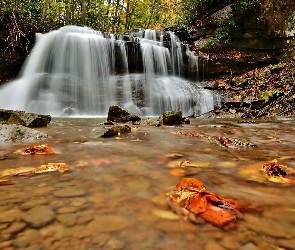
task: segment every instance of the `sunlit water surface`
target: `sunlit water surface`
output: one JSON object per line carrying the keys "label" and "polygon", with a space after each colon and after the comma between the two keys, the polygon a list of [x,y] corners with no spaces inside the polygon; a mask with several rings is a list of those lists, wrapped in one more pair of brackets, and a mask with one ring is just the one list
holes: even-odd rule
{"label": "sunlit water surface", "polygon": [[[27,147],[31,142],[4,143],[0,145],[0,155],[11,155],[0,162],[0,170],[19,167],[36,167],[49,162],[63,162],[69,165],[73,171],[66,173],[46,173],[27,178],[9,177],[16,185],[0,186],[0,249],[66,249],[251,249],[274,249],[280,247],[287,249],[295,249],[295,207],[294,186],[271,183],[257,172],[264,162],[277,158],[280,163],[294,169],[295,129],[293,121],[244,123],[239,123],[234,120],[219,120],[191,119],[191,124],[178,127],[160,127],[140,125],[132,129],[132,133],[114,138],[95,138],[91,132],[105,119],[88,119],[54,119],[48,127],[39,129],[52,137],[47,142],[57,154],[47,155],[22,156],[13,154],[15,150]],[[223,197],[228,197],[263,208],[262,213],[246,213],[244,221],[238,220],[235,228],[229,231],[224,231],[208,223],[195,224],[173,215],[164,195],[175,186],[181,177],[172,174],[183,173],[187,176],[198,178],[205,183],[207,190]],[[208,135],[223,136],[243,139],[255,144],[256,148],[248,147],[237,149],[224,148],[208,142],[204,138],[170,134],[174,131],[201,133]],[[30,209],[35,209],[39,206],[45,206],[53,211],[53,219],[36,228],[22,221],[28,211],[25,205],[29,201],[35,201]],[[188,160],[194,163],[200,163],[201,168],[188,168],[173,173],[173,165],[166,156],[173,153],[183,154],[182,160]],[[80,191],[75,194],[72,189]]]}

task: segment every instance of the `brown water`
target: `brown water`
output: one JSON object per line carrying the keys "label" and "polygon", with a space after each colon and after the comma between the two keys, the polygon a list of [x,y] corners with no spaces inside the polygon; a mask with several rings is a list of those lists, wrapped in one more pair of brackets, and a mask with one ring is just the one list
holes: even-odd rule
{"label": "brown water", "polygon": [[[73,171],[61,174],[57,172],[36,175],[30,178],[12,177],[8,178],[16,185],[0,186],[0,249],[28,249],[32,250],[49,249],[190,249],[240,249],[244,250],[253,249],[295,249],[295,207],[294,186],[269,182],[258,170],[264,162],[277,158],[280,163],[294,170],[295,134],[294,121],[284,121],[268,122],[258,121],[254,124],[240,123],[234,120],[222,120],[192,119],[192,124],[179,127],[158,127],[141,125],[130,134],[106,139],[93,137],[91,131],[99,126],[103,119],[53,119],[49,126],[40,130],[49,134],[52,138],[47,142],[57,154],[24,156],[12,154],[13,151],[27,147],[31,142],[10,143],[0,144],[0,155],[8,154],[8,157],[0,161],[0,170],[19,167],[36,167],[49,162],[63,162],[69,165]],[[181,177],[175,175],[174,169],[180,160],[187,160],[199,164],[200,168],[179,168],[178,174],[197,178],[205,183],[207,190],[226,198],[232,198],[262,208],[261,213],[244,213],[245,219],[237,221],[236,227],[228,232],[205,222],[194,224],[176,216],[168,205],[165,194],[175,186]],[[254,143],[259,147],[225,148],[209,142],[204,138],[170,134],[174,131],[201,133],[208,135],[238,138]],[[173,161],[166,156],[177,153],[184,156],[180,159]]]}

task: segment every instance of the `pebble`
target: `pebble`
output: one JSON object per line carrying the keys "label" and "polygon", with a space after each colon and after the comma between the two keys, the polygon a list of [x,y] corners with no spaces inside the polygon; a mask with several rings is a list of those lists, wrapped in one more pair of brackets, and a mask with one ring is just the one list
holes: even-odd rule
{"label": "pebble", "polygon": [[12,245],[17,248],[25,248],[30,244],[26,241],[21,239],[16,239],[12,241]]}
{"label": "pebble", "polygon": [[47,205],[48,203],[48,201],[47,200],[42,198],[43,199],[40,199],[32,200],[24,203],[19,207],[23,210],[28,210],[34,207],[41,205]]}
{"label": "pebble", "polygon": [[15,222],[13,223],[7,228],[0,233],[5,234],[12,234],[20,232],[24,230],[26,226],[26,224],[22,222]]}
{"label": "pebble", "polygon": [[82,198],[75,198],[71,201],[70,205],[77,207],[79,207],[83,205],[87,202],[86,199]]}
{"label": "pebble", "polygon": [[57,215],[57,220],[63,224],[63,225],[67,226],[71,226],[75,225],[77,215],[74,213],[63,213],[65,214],[61,214]]}
{"label": "pebble", "polygon": [[261,249],[257,247],[252,243],[248,243],[244,245],[239,249],[242,250],[259,250]]}
{"label": "pebble", "polygon": [[51,207],[47,205],[40,205],[42,206],[37,206],[25,212],[22,219],[33,228],[39,228],[49,224],[55,219],[55,215]]}
{"label": "pebble", "polygon": [[79,210],[78,209],[77,207],[70,206],[66,206],[68,207],[62,207],[57,210],[58,215],[59,214],[72,213],[73,213]]}
{"label": "pebble", "polygon": [[62,189],[56,190],[58,191],[53,192],[53,195],[56,197],[62,198],[77,197],[86,195],[86,190],[82,189],[84,188],[79,188],[71,186],[68,186]]}

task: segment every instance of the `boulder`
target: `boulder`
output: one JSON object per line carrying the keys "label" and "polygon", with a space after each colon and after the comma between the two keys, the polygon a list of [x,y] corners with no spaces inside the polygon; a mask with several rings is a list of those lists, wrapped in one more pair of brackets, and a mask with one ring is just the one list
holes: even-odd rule
{"label": "boulder", "polygon": [[107,120],[108,121],[116,122],[121,123],[128,122],[130,121],[134,123],[135,122],[141,121],[141,119],[139,116],[135,115],[128,111],[117,105],[114,105],[109,107],[108,115]]}
{"label": "boulder", "polygon": [[31,141],[42,140],[48,139],[50,137],[46,134],[41,132],[34,129],[28,128],[24,126],[20,125],[10,124],[9,125],[5,124],[0,124],[0,142],[10,141],[23,140],[27,140]]}
{"label": "boulder", "polygon": [[43,115],[31,113],[27,113],[23,111],[18,111],[10,110],[0,109],[0,123],[7,124],[13,124],[20,125],[28,127],[45,127],[49,124],[51,120],[51,116],[49,115]]}
{"label": "boulder", "polygon": [[163,125],[179,125],[181,124],[183,119],[182,118],[182,112],[180,110],[177,110],[173,111],[167,111],[163,113]]}

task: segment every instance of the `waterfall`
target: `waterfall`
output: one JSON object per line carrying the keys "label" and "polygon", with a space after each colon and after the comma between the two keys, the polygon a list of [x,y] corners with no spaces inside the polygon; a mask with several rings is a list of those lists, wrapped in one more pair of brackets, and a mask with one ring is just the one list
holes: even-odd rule
{"label": "waterfall", "polygon": [[[0,108],[5,109],[22,110],[29,112],[47,114],[54,116],[61,116],[70,108],[78,116],[106,116],[110,105],[117,104],[138,115],[157,116],[168,110],[181,110],[184,115],[204,113],[212,109],[216,98],[209,90],[205,90],[200,82],[190,82],[180,77],[181,73],[182,61],[181,43],[173,33],[169,32],[171,43],[171,48],[163,47],[163,32],[152,30],[140,30],[132,35],[128,39],[111,34],[105,34],[86,27],[66,26],[46,34],[37,34],[35,46],[26,60],[20,74],[19,79],[6,83],[0,87]],[[129,72],[129,67],[127,42],[133,42],[139,44],[138,63],[142,63],[143,73]]]}

